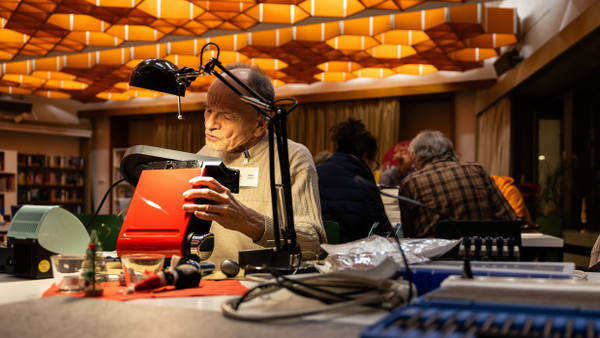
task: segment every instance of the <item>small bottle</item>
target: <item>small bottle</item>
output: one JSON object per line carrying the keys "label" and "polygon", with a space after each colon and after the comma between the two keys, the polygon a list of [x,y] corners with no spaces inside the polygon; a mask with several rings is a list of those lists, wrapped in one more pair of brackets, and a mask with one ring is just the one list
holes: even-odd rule
{"label": "small bottle", "polygon": [[90,242],[86,251],[86,260],[83,271],[84,291],[84,295],[87,297],[98,297],[103,295],[103,276],[101,272],[105,269],[105,263],[102,257],[102,249],[101,244],[98,238],[96,230],[91,230]]}

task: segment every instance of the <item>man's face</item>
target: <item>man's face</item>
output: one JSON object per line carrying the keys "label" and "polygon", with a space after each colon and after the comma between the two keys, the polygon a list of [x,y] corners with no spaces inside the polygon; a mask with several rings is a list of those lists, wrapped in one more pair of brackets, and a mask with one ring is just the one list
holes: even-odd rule
{"label": "man's face", "polygon": [[[240,101],[239,96],[236,94],[220,80],[215,80],[211,85],[207,93],[206,109],[204,114],[205,122],[206,143],[211,149],[219,151],[235,152],[239,152],[254,145],[263,134],[266,129],[264,119],[259,113],[246,103]],[[237,69],[231,72],[243,81],[247,78],[247,72],[242,69]]]}

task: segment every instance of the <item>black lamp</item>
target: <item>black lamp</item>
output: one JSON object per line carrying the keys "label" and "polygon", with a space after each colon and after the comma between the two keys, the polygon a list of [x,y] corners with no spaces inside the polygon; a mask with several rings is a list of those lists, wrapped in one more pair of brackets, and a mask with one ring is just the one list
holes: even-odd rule
{"label": "black lamp", "polygon": [[[268,101],[226,69],[218,59],[220,51],[218,46],[214,43],[207,43],[200,52],[200,72],[188,67],[178,68],[172,63],[166,60],[158,59],[150,59],[143,61],[135,67],[130,80],[130,85],[175,95],[179,97],[178,104],[179,118],[181,118],[181,108],[180,97],[185,95],[185,88],[200,75],[214,75],[238,95],[241,100],[249,104],[268,119],[270,177],[273,217],[275,229],[274,233],[275,247],[248,253],[240,252],[240,261],[241,265],[261,263],[272,267],[291,268],[298,268],[301,260],[301,252],[294,226],[292,203],[288,148],[287,143],[286,120],[288,114],[298,105],[294,99],[281,99],[272,102]],[[202,61],[203,52],[210,45],[216,46],[217,54],[204,65]],[[281,182],[277,183],[275,179],[275,158],[274,153],[276,141],[280,168]],[[292,103],[289,110],[276,106],[277,102],[287,101]],[[232,80],[249,95],[244,94],[231,81]],[[216,68],[229,77],[226,79]],[[279,236],[284,237],[282,245]]]}
{"label": "black lamp", "polygon": [[186,87],[195,80],[200,73],[189,67],[179,68],[174,64],[167,60],[156,58],[148,59],[141,62],[134,68],[129,85],[137,87],[161,92],[178,96],[178,119],[182,119],[180,97],[185,96]]}

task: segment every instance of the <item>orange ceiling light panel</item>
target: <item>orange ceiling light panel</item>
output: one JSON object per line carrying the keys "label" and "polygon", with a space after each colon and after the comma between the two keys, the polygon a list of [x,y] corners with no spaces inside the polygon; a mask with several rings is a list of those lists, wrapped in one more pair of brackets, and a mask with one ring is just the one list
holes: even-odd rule
{"label": "orange ceiling light panel", "polygon": [[157,41],[165,35],[163,33],[153,28],[147,26],[135,25],[113,25],[105,32],[115,36],[125,41]]}
{"label": "orange ceiling light panel", "polygon": [[465,40],[466,47],[494,48],[498,48],[509,45],[517,43],[516,35],[512,34],[505,34],[490,33],[486,34],[482,34]]}
{"label": "orange ceiling light panel", "polygon": [[356,62],[338,61],[332,61],[330,62],[326,62],[317,66],[321,70],[324,72],[348,72],[350,73],[363,67]]}
{"label": "orange ceiling light panel", "polygon": [[314,24],[310,25],[296,26],[293,27],[293,40],[298,41],[318,41],[323,42],[333,38],[340,35],[340,24],[336,22],[327,22],[325,23]]}
{"label": "orange ceiling light panel", "polygon": [[190,0],[190,2],[202,8],[207,11],[214,13],[219,13],[223,12],[228,13],[239,13],[243,12],[252,7],[256,5],[256,1],[252,0],[239,0],[235,1],[227,0]]}
{"label": "orange ceiling light panel", "polygon": [[46,82],[46,80],[36,77],[28,75],[16,74],[7,74],[2,76],[2,80],[19,84],[21,84],[35,88],[36,88],[42,85]]}
{"label": "orange ceiling light panel", "polygon": [[130,49],[121,48],[120,49],[116,49],[99,51],[95,52],[96,59],[98,64],[107,65],[121,65],[125,63],[130,60],[131,56]]}
{"label": "orange ceiling light panel", "polygon": [[248,37],[248,46],[261,46],[278,47],[292,40],[292,28],[287,28],[285,29],[279,29],[247,33]]}
{"label": "orange ceiling light panel", "polygon": [[129,57],[132,59],[138,59],[159,58],[163,58],[167,53],[167,49],[168,49],[166,44],[150,44],[148,45],[143,45],[127,48],[129,52]]}
{"label": "orange ceiling light panel", "polygon": [[174,54],[170,55],[167,55],[164,59],[169,61],[176,65],[176,66],[180,68],[185,67],[191,67],[195,69],[197,69],[198,68],[199,60],[198,56],[192,55],[187,55]]}
{"label": "orange ceiling light panel", "polygon": [[37,70],[33,72],[32,71],[31,75],[42,79],[49,80],[73,80],[77,77],[75,76],[67,73],[55,71],[45,71]]}
{"label": "orange ceiling light panel", "polygon": [[166,43],[167,54],[178,54],[199,55],[201,48],[207,43],[206,39],[195,39],[191,40],[186,40]]}
{"label": "orange ceiling light panel", "polygon": [[326,40],[326,44],[335,49],[340,50],[346,50],[350,51],[365,50],[370,48],[379,44],[377,40],[369,36],[351,35],[341,35],[327,41]]}
{"label": "orange ceiling light panel", "polygon": [[329,0],[325,1],[319,0],[305,0],[297,5],[312,16],[323,17],[333,17],[344,18],[355,14],[365,9],[359,0]]}
{"label": "orange ceiling light panel", "polygon": [[456,60],[465,61],[476,61],[478,62],[492,57],[499,56],[495,49],[485,48],[465,48],[451,54],[452,59]]}
{"label": "orange ceiling light panel", "polygon": [[2,64],[1,73],[4,74],[30,74],[33,70],[32,60],[24,60],[24,61],[20,61],[7,63]]}
{"label": "orange ceiling light panel", "polygon": [[[249,44],[249,34],[231,34],[233,35],[222,36],[206,39],[206,43],[211,42],[217,44],[220,50],[237,51],[245,47]],[[209,50],[216,49],[214,46],[208,46],[204,51]],[[199,53],[201,48],[206,44],[201,42],[198,52]]]}
{"label": "orange ceiling light panel", "polygon": [[382,33],[375,36],[375,38],[383,44],[413,45],[419,44],[424,42],[430,40],[430,38],[424,31],[418,30],[407,30],[393,29]]}
{"label": "orange ceiling light panel", "polygon": [[287,24],[294,24],[307,18],[311,15],[299,7],[293,5],[274,3],[260,3],[244,12],[258,22],[263,22]]}
{"label": "orange ceiling light panel", "polygon": [[124,101],[128,100],[132,98],[131,96],[125,93],[111,92],[100,92],[95,96],[102,100],[107,100]]}
{"label": "orange ceiling light panel", "polygon": [[168,20],[171,19],[192,20],[205,11],[191,2],[183,0],[143,0],[136,8],[141,11],[146,13],[158,19],[164,19]]}
{"label": "orange ceiling light panel", "polygon": [[35,71],[53,71],[58,72],[63,68],[63,64],[65,57],[63,56],[58,56],[56,57],[52,57],[40,58],[32,60],[34,67],[33,67]]}
{"label": "orange ceiling light panel", "polygon": [[379,45],[374,47],[366,52],[375,58],[392,59],[400,59],[415,55],[417,52],[413,47],[405,45],[389,45]]}
{"label": "orange ceiling light panel", "polygon": [[383,78],[396,74],[394,71],[388,68],[373,68],[367,67],[369,68],[363,68],[352,72],[355,76],[363,78]]}
{"label": "orange ceiling light panel", "polygon": [[31,94],[32,92],[31,90],[26,88],[14,86],[0,86],[0,92],[6,93],[9,94],[13,94],[17,95],[22,94]]}
{"label": "orange ceiling light panel", "polygon": [[72,14],[56,13],[51,15],[47,20],[48,23],[66,30],[71,31],[96,31],[100,32],[104,31],[105,28],[111,25],[99,19],[88,15],[80,14]]}
{"label": "orange ceiling light panel", "polygon": [[321,72],[323,73],[316,74],[314,77],[320,81],[331,82],[341,82],[349,80],[356,78],[356,76],[351,73],[347,72]]}
{"label": "orange ceiling light panel", "polygon": [[254,66],[258,66],[260,69],[265,70],[279,70],[287,67],[289,65],[288,64],[284,62],[277,59],[267,58],[253,58],[247,61],[247,62]]}
{"label": "orange ceiling light panel", "polygon": [[155,91],[148,90],[142,89],[131,89],[124,92],[123,95],[125,95],[131,98],[135,97],[140,98],[156,98],[162,95],[162,93]]}
{"label": "orange ceiling light panel", "polygon": [[65,68],[69,67],[70,68],[79,68],[90,69],[94,67],[97,63],[97,58],[96,53],[90,53],[78,54],[67,55],[62,57],[63,61],[63,67]]}
{"label": "orange ceiling light panel", "polygon": [[374,36],[381,33],[389,30],[391,25],[390,20],[390,16],[387,15],[372,17],[341,21],[339,25],[340,27],[340,33],[347,35],[359,35]]}
{"label": "orange ceiling light panel", "polygon": [[145,0],[83,0],[86,2],[92,5],[94,5],[100,7],[105,7],[126,8],[134,8],[141,2]]}
{"label": "orange ceiling light panel", "polygon": [[[129,93],[130,88],[117,88],[116,84],[128,81],[133,68],[142,60],[150,58],[165,58],[178,66],[199,69],[201,59],[205,64],[217,51],[212,45],[200,56],[201,49],[208,42],[216,43],[220,50],[219,61],[225,65],[239,61],[257,64],[272,78],[278,80],[275,85],[324,81],[343,81],[357,77],[386,77],[392,71],[404,74],[422,75],[437,71],[464,71],[484,66],[482,60],[498,53],[499,48],[518,42],[518,18],[514,9],[485,5],[489,0],[479,0],[475,5],[462,5],[469,0],[433,1],[429,0],[116,0],[0,0],[0,54],[1,85],[30,92],[48,90],[45,80],[77,81],[88,86],[83,90],[55,88],[51,91],[68,93],[72,99],[84,102],[133,98],[147,93]],[[206,91],[214,76],[203,76],[193,82],[187,91],[194,92]],[[418,5],[433,9],[404,11]],[[453,3],[454,6],[442,7],[443,3]]]}
{"label": "orange ceiling light panel", "polygon": [[36,91],[32,94],[39,96],[51,99],[68,99],[72,96],[69,94],[64,92],[48,90],[38,90],[40,91]]}
{"label": "orange ceiling light panel", "polygon": [[425,75],[439,71],[435,66],[426,64],[406,64],[394,68],[394,71],[399,74],[416,75]]}
{"label": "orange ceiling light panel", "polygon": [[[219,54],[218,59],[222,64],[226,64],[240,62],[244,62],[249,58],[243,54],[237,52],[231,51],[221,50]],[[202,56],[202,61],[204,65],[212,58],[217,58],[217,51],[213,49],[210,50],[206,50]],[[196,60],[192,67],[199,68],[200,59],[197,55]],[[193,64],[188,64],[189,67]]]}
{"label": "orange ceiling light panel", "polygon": [[124,42],[124,39],[114,35],[108,33],[87,31],[85,32],[72,32],[67,35],[66,38],[80,43],[87,46],[95,46],[116,47],[120,45]]}
{"label": "orange ceiling light panel", "polygon": [[82,90],[87,88],[89,86],[86,84],[78,81],[68,80],[48,80],[44,85],[44,87],[55,89],[76,90]]}

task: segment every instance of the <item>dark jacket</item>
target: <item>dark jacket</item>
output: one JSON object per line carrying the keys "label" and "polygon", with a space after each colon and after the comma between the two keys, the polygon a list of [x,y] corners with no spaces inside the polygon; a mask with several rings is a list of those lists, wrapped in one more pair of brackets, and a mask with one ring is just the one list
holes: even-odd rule
{"label": "dark jacket", "polygon": [[375,185],[375,181],[371,170],[361,161],[353,155],[346,153],[336,152],[324,163],[316,166],[319,178],[319,188],[323,219],[329,221],[336,221],[340,227],[340,242],[343,243],[367,237],[370,229],[375,222],[379,222],[376,233],[384,236],[390,228],[390,223],[385,213],[384,205],[379,194],[363,186],[355,181],[357,174]]}

